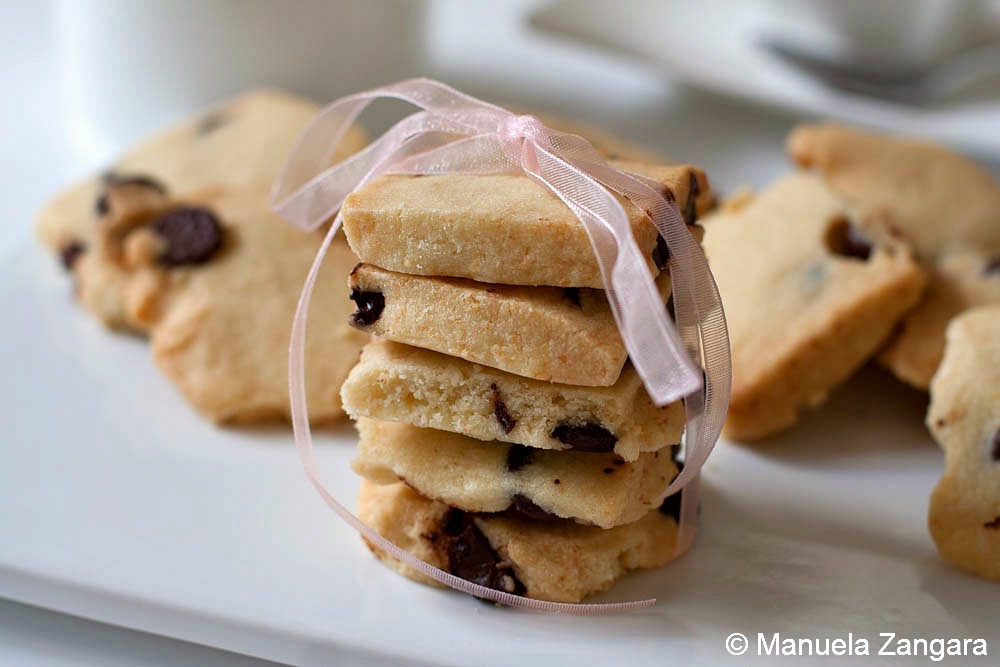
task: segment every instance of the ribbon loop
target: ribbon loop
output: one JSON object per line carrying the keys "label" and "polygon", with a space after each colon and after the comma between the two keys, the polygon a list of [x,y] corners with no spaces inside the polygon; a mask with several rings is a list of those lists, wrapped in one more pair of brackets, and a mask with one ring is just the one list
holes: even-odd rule
{"label": "ribbon loop", "polygon": [[[614,168],[582,137],[553,130],[531,115],[518,115],[428,79],[412,79],[339,99],[320,112],[302,134],[271,194],[274,211],[305,230],[314,230],[336,215],[306,280],[296,312],[289,349],[290,404],[297,449],[307,475],[327,504],[371,543],[403,563],[444,584],[470,594],[512,606],[564,613],[589,614],[633,609],[653,604],[655,600],[607,604],[567,604],[533,600],[477,585],[432,566],[401,549],[364,524],[332,496],[321,482],[313,454],[305,391],[304,356],[308,307],[321,263],[342,222],[338,211],[349,193],[384,173],[493,173],[520,169],[564,202],[584,226],[595,255],[613,315],[630,358],[652,400],[659,406],[683,399],[687,418],[684,470],[665,489],[659,501],[684,488],[676,555],[684,553],[693,541],[697,515],[697,476],[721,431],[729,399],[731,372],[729,345],[721,299],[703,254],[687,229],[675,203],[667,201],[649,180]],[[372,101],[389,97],[409,102],[422,109],[403,119],[363,151],[334,166],[327,163],[349,127]],[[633,238],[630,219],[618,197],[646,212],[668,247],[677,324],[669,319],[645,259]]]}

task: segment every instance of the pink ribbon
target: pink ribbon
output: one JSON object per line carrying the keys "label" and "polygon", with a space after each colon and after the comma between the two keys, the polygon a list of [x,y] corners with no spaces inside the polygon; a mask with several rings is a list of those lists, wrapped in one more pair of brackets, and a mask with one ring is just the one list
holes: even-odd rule
{"label": "pink ribbon", "polygon": [[[315,230],[336,215],[306,280],[293,324],[289,366],[291,412],[298,452],[309,479],[330,507],[371,543],[407,565],[452,588],[506,605],[563,613],[590,614],[641,608],[655,603],[655,599],[610,604],[568,604],[536,600],[487,588],[454,576],[407,553],[363,523],[332,496],[322,484],[313,452],[305,392],[304,355],[308,307],[321,263],[341,223],[340,208],[347,195],[383,173],[425,174],[523,172],[561,199],[584,225],[598,262],[610,306],[630,358],[653,401],[660,406],[683,399],[686,411],[685,466],[656,503],[684,488],[675,558],[689,549],[697,529],[697,477],[721,430],[729,400],[731,369],[728,336],[720,296],[701,249],[689,233],[675,203],[664,198],[654,181],[615,169],[582,137],[549,129],[533,116],[519,116],[430,79],[412,79],[339,99],[321,111],[301,135],[272,193],[273,210],[304,230]],[[380,98],[399,98],[423,109],[403,119],[364,150],[333,167],[326,167],[348,128],[370,103]],[[668,246],[676,324],[670,321],[643,256],[632,235],[628,216],[613,192],[624,197],[647,213]]]}

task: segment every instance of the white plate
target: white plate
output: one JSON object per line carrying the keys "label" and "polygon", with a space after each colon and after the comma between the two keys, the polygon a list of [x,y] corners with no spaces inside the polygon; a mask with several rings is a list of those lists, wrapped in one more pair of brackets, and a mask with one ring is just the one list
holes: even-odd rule
{"label": "white plate", "polygon": [[[721,443],[706,469],[702,536],[694,551],[673,567],[630,576],[601,600],[620,600],[653,594],[660,604],[638,614],[594,618],[558,617],[494,608],[460,595],[415,584],[377,563],[348,528],[337,521],[306,482],[285,429],[220,430],[198,419],[156,371],[141,340],[107,333],[75,307],[68,281],[40,251],[25,247],[8,261],[1,292],[6,314],[0,336],[6,359],[0,404],[9,435],[3,439],[0,482],[0,596],[83,616],[271,659],[302,664],[327,664],[334,659],[370,664],[397,659],[454,665],[523,663],[542,657],[545,664],[616,664],[627,654],[631,665],[730,663],[722,642],[731,633],[779,632],[789,637],[865,637],[874,642],[883,630],[909,637],[982,637],[991,639],[991,655],[1000,650],[1000,587],[964,574],[938,561],[925,529],[925,500],[939,473],[942,456],[921,425],[925,401],[877,371],[864,371],[797,430],[757,450]],[[321,458],[329,480],[345,499],[357,486],[347,466],[355,438],[347,428],[322,437]],[[761,662],[753,648],[742,664]]]}
{"label": "white plate", "polygon": [[936,107],[910,107],[831,89],[757,46],[762,20],[774,7],[765,0],[717,0],[697,2],[678,0],[634,0],[626,4],[604,0],[558,0],[533,14],[532,23],[543,30],[646,59],[694,85],[716,92],[787,111],[831,118],[941,141],[982,157],[1000,160],[1000,81],[982,84],[969,96]]}

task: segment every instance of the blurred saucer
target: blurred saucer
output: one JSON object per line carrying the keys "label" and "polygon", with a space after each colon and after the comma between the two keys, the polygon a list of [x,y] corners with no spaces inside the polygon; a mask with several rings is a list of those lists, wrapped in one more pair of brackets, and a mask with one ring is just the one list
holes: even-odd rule
{"label": "blurred saucer", "polygon": [[760,47],[760,37],[766,29],[773,26],[774,3],[767,0],[712,0],[698,3],[660,0],[633,0],[624,12],[620,3],[597,0],[558,0],[537,10],[530,18],[532,25],[540,30],[651,61],[685,82],[704,89],[798,115],[825,117],[938,141],[994,161],[1000,160],[1000,133],[995,131],[1000,124],[1000,80],[978,85],[967,94],[936,107],[915,107],[871,98],[831,88]]}

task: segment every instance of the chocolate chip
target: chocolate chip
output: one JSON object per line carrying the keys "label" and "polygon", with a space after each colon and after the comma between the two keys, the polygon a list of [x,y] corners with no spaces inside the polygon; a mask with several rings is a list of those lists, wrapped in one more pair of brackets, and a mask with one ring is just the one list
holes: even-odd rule
{"label": "chocolate chip", "polygon": [[842,256],[865,260],[869,259],[872,251],[872,243],[856,226],[844,218],[839,218],[830,225],[827,231],[825,242],[829,250],[835,254]]}
{"label": "chocolate chip", "polygon": [[667,497],[659,507],[659,511],[665,515],[674,518],[675,521],[679,522],[683,490],[682,490]]}
{"label": "chocolate chip", "polygon": [[670,256],[668,247],[664,238],[659,234],[657,234],[657,238],[656,245],[651,254],[651,258],[658,269],[662,270],[667,266]]}
{"label": "chocolate chip", "polygon": [[104,216],[108,214],[110,210],[107,193],[105,192],[99,196],[95,203],[95,211],[98,216]]}
{"label": "chocolate chip", "polygon": [[443,531],[449,571],[456,576],[480,585],[505,592],[520,595],[524,593],[526,587],[517,579],[511,567],[501,565],[502,560],[480,529],[476,526],[472,517],[460,510],[451,508],[445,516]]}
{"label": "chocolate chip", "polygon": [[692,171],[689,178],[689,186],[688,197],[685,205],[685,209],[683,215],[684,220],[687,225],[693,225],[697,220],[697,198],[700,193],[700,185],[696,174]]}
{"label": "chocolate chip", "polygon": [[561,518],[554,514],[545,510],[526,497],[520,494],[516,494],[512,497],[510,505],[502,514],[510,518],[526,519],[536,521],[548,521],[561,520]]}
{"label": "chocolate chip", "polygon": [[151,223],[152,230],[167,241],[167,247],[160,256],[159,261],[169,266],[174,266],[203,263],[215,254],[222,245],[222,228],[217,218],[207,209],[195,207],[182,207],[171,210]]}
{"label": "chocolate chip", "polygon": [[607,467],[603,469],[603,473],[606,474],[611,474],[615,472],[615,469],[612,467]]}
{"label": "chocolate chip", "polygon": [[990,522],[984,523],[984,527],[988,529],[993,529],[1000,530],[1000,516],[997,516],[994,520]]}
{"label": "chocolate chip", "polygon": [[67,271],[72,270],[76,262],[79,258],[86,250],[86,245],[79,241],[71,241],[62,247],[60,253],[60,257],[62,265]]}
{"label": "chocolate chip", "polygon": [[580,295],[579,288],[572,287],[570,288],[565,288],[563,292],[563,298],[564,298],[572,303],[576,306],[582,308],[582,304],[580,299]]}
{"label": "chocolate chip", "polygon": [[350,318],[350,324],[356,327],[362,328],[370,326],[378,321],[385,306],[385,299],[383,293],[376,291],[366,291],[354,289],[351,293],[349,298],[355,302],[357,308]]}
{"label": "chocolate chip", "polygon": [[987,262],[986,266],[984,267],[983,274],[987,276],[1000,275],[1000,257],[994,258]]}
{"label": "chocolate chip", "polygon": [[553,481],[553,483],[557,485],[561,483],[560,479],[556,478]]}
{"label": "chocolate chip", "polygon": [[506,462],[507,469],[511,472],[516,472],[531,463],[534,456],[534,452],[533,448],[518,444],[513,444],[508,451]]}
{"label": "chocolate chip", "polygon": [[582,425],[566,424],[560,424],[552,431],[551,436],[564,444],[570,445],[573,449],[586,452],[609,452],[613,451],[618,438],[604,427],[594,423],[587,423]]}
{"label": "chocolate chip", "polygon": [[207,135],[226,124],[228,120],[223,113],[210,113],[202,118],[199,122],[196,128],[196,133],[200,136]]}
{"label": "chocolate chip", "polygon": [[992,458],[994,462],[1000,462],[1000,429],[994,435],[993,441]]}
{"label": "chocolate chip", "polygon": [[500,391],[497,385],[494,382],[490,387],[492,391],[493,405],[493,409],[494,415],[505,434],[509,434],[516,425],[516,421],[510,414],[507,409],[506,405],[503,401]]}

